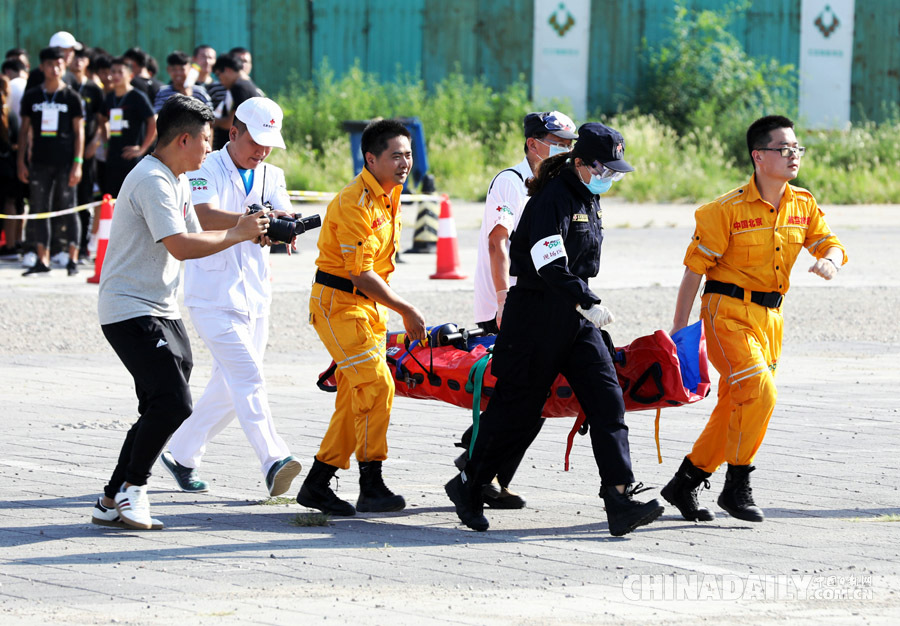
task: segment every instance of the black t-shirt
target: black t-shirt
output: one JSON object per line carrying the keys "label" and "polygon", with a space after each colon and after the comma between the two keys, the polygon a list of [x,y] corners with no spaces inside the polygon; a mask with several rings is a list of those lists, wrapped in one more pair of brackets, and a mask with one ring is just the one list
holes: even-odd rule
{"label": "black t-shirt", "polygon": [[148,98],[151,103],[155,102],[156,97],[161,88],[164,86],[163,83],[154,78],[146,78],[137,76],[132,79],[131,84],[133,88],[144,93]]}
{"label": "black t-shirt", "polygon": [[[22,116],[28,115],[31,126],[32,148],[31,163],[49,165],[70,165],[75,157],[74,142],[73,119],[82,117],[82,103],[78,94],[68,86],[62,84],[59,90],[51,94],[45,93],[43,85],[24,92],[21,104]],[[46,114],[48,122],[47,127],[42,126],[42,119]],[[55,125],[50,121],[56,116]]]}
{"label": "black t-shirt", "polygon": [[[120,97],[113,92],[107,94],[103,102],[102,114],[109,120],[110,130],[109,143],[107,153],[107,164],[113,164],[123,161],[122,150],[125,146],[141,145],[146,137],[146,120],[154,115],[154,111],[146,95],[140,91],[132,89]],[[121,129],[113,129],[115,124],[112,115],[112,109],[122,109],[122,116]]]}
{"label": "black t-shirt", "polygon": [[[232,114],[242,102],[250,98],[264,95],[262,91],[249,79],[238,79],[228,91],[232,97],[225,102],[230,102],[231,108],[223,112],[225,116]],[[228,140],[228,130],[216,128],[214,134],[214,149],[221,149]],[[218,105],[214,101],[214,107]]]}
{"label": "black t-shirt", "polygon": [[87,79],[83,84],[77,86],[76,89],[81,97],[83,104],[83,112],[85,120],[85,145],[92,140],[97,130],[97,114],[103,112],[103,101],[105,96],[103,90],[95,83]]}

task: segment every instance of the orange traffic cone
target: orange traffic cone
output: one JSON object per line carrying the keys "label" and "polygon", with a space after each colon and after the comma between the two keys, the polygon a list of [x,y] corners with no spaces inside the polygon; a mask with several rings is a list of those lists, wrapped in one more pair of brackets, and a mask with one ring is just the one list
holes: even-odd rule
{"label": "orange traffic cone", "polygon": [[110,229],[114,206],[114,200],[110,194],[104,194],[102,201],[100,215],[99,225],[97,233],[98,241],[97,253],[95,260],[95,274],[87,279],[87,283],[97,284],[100,280],[102,266],[107,248]]}
{"label": "orange traffic cone", "polygon": [[443,193],[441,204],[438,230],[437,253],[437,272],[429,277],[432,279],[463,279],[467,277],[460,273],[456,228],[451,212],[451,205],[447,195]]}

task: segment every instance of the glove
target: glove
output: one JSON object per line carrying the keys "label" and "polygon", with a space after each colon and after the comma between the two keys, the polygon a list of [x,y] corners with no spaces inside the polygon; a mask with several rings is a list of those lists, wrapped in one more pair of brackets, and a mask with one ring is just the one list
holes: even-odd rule
{"label": "glove", "polygon": [[613,322],[614,318],[613,314],[604,306],[600,304],[593,304],[590,308],[584,309],[579,305],[575,305],[578,312],[598,328],[600,328]]}
{"label": "glove", "polygon": [[508,289],[496,291],[497,303],[497,308],[496,321],[498,328],[499,328],[508,292]]}

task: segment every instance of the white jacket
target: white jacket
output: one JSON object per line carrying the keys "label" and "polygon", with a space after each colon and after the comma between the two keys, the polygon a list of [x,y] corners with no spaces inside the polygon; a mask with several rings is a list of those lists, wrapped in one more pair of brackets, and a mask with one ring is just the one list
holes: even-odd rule
{"label": "white jacket", "polygon": [[[250,241],[245,241],[210,256],[185,262],[184,301],[186,306],[229,310],[244,313],[254,318],[268,315],[271,296],[271,287],[268,246],[264,248]],[[270,202],[273,209],[292,212],[283,172],[280,168],[264,163],[256,168],[252,187],[249,193],[245,193],[244,182],[228,152],[227,145],[209,155],[200,170],[188,173],[191,184],[193,205],[211,204],[221,210],[243,214],[250,205]]]}

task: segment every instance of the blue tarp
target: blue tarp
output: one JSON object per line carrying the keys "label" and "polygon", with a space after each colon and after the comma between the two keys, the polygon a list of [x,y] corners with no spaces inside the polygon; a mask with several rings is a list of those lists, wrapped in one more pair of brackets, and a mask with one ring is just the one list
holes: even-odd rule
{"label": "blue tarp", "polygon": [[699,364],[699,346],[702,333],[702,322],[700,321],[681,329],[671,336],[676,346],[680,365],[682,379],[684,387],[695,393],[701,380]]}

